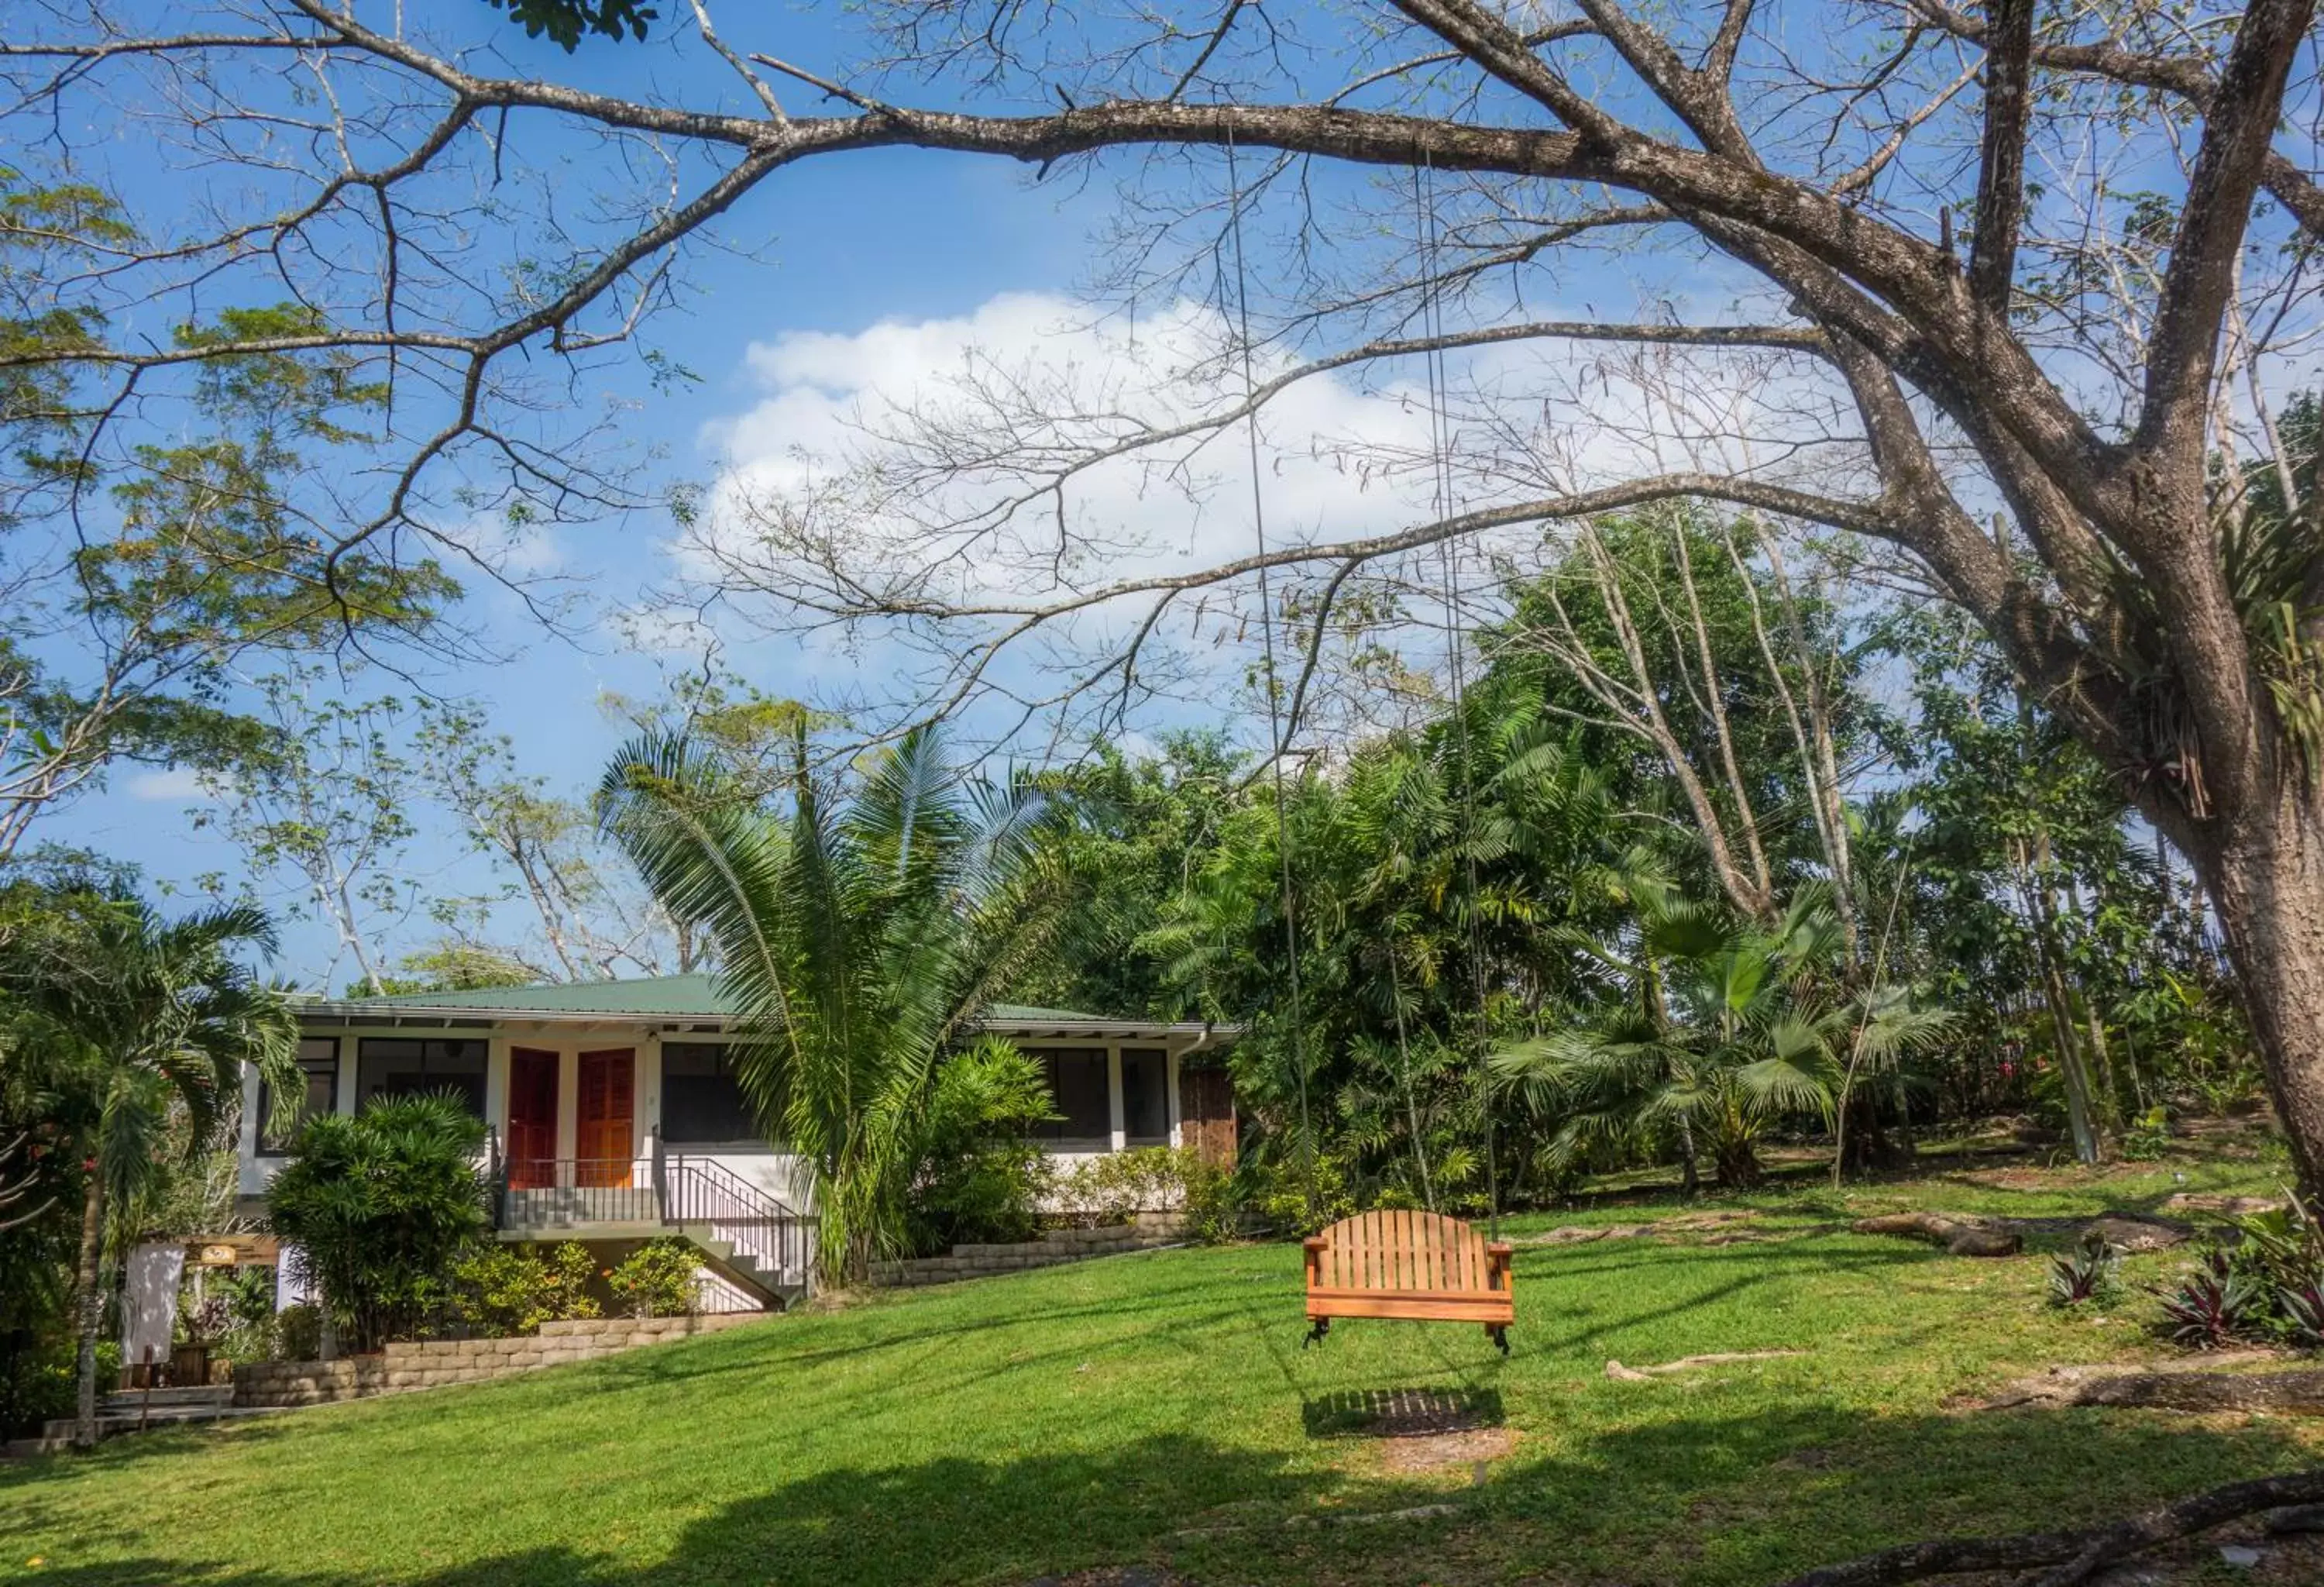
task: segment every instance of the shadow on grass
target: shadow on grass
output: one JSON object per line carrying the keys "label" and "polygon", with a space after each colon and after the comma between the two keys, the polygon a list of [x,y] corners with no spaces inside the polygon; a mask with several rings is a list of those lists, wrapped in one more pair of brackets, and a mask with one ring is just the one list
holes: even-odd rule
{"label": "shadow on grass", "polygon": [[1499,1389],[1451,1389],[1424,1386],[1342,1390],[1306,1398],[1302,1405],[1303,1426],[1310,1438],[1357,1435],[1392,1437],[1499,1426],[1507,1421],[1504,1399]]}
{"label": "shadow on grass", "polygon": [[[936,1459],[819,1472],[726,1503],[680,1529],[670,1545],[623,1547],[635,1518],[574,1494],[568,1545],[514,1546],[484,1531],[433,1535],[383,1499],[374,1543],[343,1539],[341,1548],[373,1555],[364,1569],[327,1569],[288,1558],[222,1568],[146,1547],[147,1557],[79,1565],[71,1557],[78,1527],[48,1493],[0,1484],[11,1536],[50,1555],[32,1580],[60,1587],[348,1587],[391,1581],[412,1587],[721,1587],[743,1583],[899,1587],[938,1582],[1018,1583],[1099,1564],[1164,1564],[1201,1583],[1525,1579],[1554,1584],[1616,1580],[1745,1587],[1891,1544],[1932,1536],[2090,1525],[2222,1481],[2312,1463],[2294,1433],[2279,1422],[2234,1427],[2143,1413],[2068,1411],[1882,1417],[1822,1400],[1720,1415],[1657,1386],[1638,1386],[1635,1417],[1587,1435],[1539,1426],[1474,1489],[1421,1475],[1368,1475],[1366,1440],[1348,1440],[1350,1472],[1296,1462],[1288,1453],[1229,1448],[1192,1431],[1153,1435],[1098,1451]],[[1313,1416],[1375,1406],[1383,1389],[1318,1399]],[[247,1555],[264,1561],[272,1527],[252,1517]],[[1316,1523],[1401,1511],[1416,1514],[1357,1526]],[[147,1537],[171,1536],[163,1518]]]}

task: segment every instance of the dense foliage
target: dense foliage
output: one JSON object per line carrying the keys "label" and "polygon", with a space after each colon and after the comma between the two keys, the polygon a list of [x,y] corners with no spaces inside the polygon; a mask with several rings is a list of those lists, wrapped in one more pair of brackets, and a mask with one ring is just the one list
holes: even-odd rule
{"label": "dense foliage", "polygon": [[873,758],[848,798],[810,770],[802,724],[791,778],[777,791],[752,782],[715,749],[681,735],[649,735],[622,751],[605,772],[601,817],[672,917],[695,923],[719,946],[719,974],[742,1017],[730,1062],[767,1138],[783,1142],[812,1167],[820,1229],[816,1257],[827,1281],[862,1282],[875,1257],[900,1254],[908,1241],[908,1195],[922,1161],[918,1148],[943,1059],[976,1016],[1070,924],[1076,892],[1043,837],[1052,819],[1050,800],[1027,781],[996,785],[964,779],[947,763],[940,734],[918,731]]}
{"label": "dense foliage", "polygon": [[422,1094],[376,1100],[359,1115],[319,1115],[304,1123],[268,1190],[268,1213],[277,1235],[298,1248],[297,1275],[320,1293],[320,1304],[335,1324],[343,1348],[367,1352],[390,1340],[410,1337],[452,1304],[455,1273],[489,1227],[485,1187],[476,1167],[486,1129],[455,1096]]}

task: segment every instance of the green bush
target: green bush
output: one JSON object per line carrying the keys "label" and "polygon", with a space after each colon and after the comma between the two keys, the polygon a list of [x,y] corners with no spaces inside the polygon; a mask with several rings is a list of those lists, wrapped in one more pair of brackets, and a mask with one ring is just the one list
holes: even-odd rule
{"label": "green bush", "polygon": [[1176,1210],[1185,1213],[1192,1237],[1213,1244],[1240,1234],[1245,1203],[1245,1188],[1234,1173],[1204,1160],[1193,1149],[1140,1148],[1087,1159],[1057,1178],[1055,1203],[1058,1215],[1076,1223],[1102,1226],[1128,1223],[1139,1212]]}
{"label": "green bush", "polygon": [[484,1248],[465,1258],[453,1272],[458,1315],[472,1327],[494,1336],[530,1334],[545,1322],[593,1318],[601,1315],[599,1305],[586,1291],[596,1269],[586,1248],[569,1241],[539,1255],[515,1248],[498,1245]]}
{"label": "green bush", "polygon": [[1220,1244],[1239,1237],[1243,1232],[1244,1209],[1241,1188],[1233,1171],[1204,1159],[1190,1149],[1181,1152],[1184,1192],[1183,1207],[1187,1218],[1187,1232],[1193,1239],[1207,1244]]}
{"label": "green bush", "polygon": [[1331,1152],[1318,1152],[1311,1167],[1297,1156],[1247,1168],[1244,1204],[1269,1228],[1285,1234],[1310,1235],[1359,1210],[1349,1186],[1346,1161]]}
{"label": "green bush", "polygon": [[2126,1131],[2121,1141],[2121,1155],[2127,1161],[2150,1161],[2162,1158],[2169,1145],[2169,1116],[2167,1108],[2158,1105],[2147,1109]]}
{"label": "green bush", "polygon": [[359,1352],[420,1334],[450,1312],[454,1269],[489,1230],[485,1190],[475,1162],[484,1140],[484,1127],[455,1095],[432,1094],[379,1101],[357,1116],[323,1115],[310,1120],[295,1137],[288,1160],[268,1187],[269,1215],[277,1236],[297,1246],[300,1274],[319,1291],[346,1345]]}
{"label": "green bush", "polygon": [[1006,1242],[1028,1239],[1037,1228],[1039,1207],[1053,1177],[1048,1159],[1028,1135],[1032,1127],[1057,1117],[1041,1067],[1005,1041],[988,1038],[941,1066],[914,1145],[915,1161],[904,1226],[914,1254],[939,1253],[960,1242]]}
{"label": "green bush", "polygon": [[312,1361],[320,1357],[325,1317],[321,1308],[303,1301],[282,1308],[275,1316],[273,1333],[275,1359],[289,1361]]}
{"label": "green bush", "polygon": [[607,1282],[618,1304],[632,1316],[648,1318],[693,1315],[700,1309],[699,1257],[686,1241],[673,1239],[649,1241],[607,1273]]}

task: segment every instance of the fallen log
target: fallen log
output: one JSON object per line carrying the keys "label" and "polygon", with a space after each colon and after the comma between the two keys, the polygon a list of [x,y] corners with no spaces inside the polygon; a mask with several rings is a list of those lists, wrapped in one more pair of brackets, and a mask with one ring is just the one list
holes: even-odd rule
{"label": "fallen log", "polygon": [[2235,1482],[2107,1526],[2081,1531],[2038,1533],[1992,1538],[1946,1538],[1905,1545],[1811,1571],[1782,1583],[1780,1587],[1888,1587],[1942,1575],[2057,1567],[2040,1578],[2035,1587],[2076,1587],[2128,1556],[2260,1511],[2324,1500],[2324,1469]]}
{"label": "fallen log", "polygon": [[2063,1369],[2042,1378],[2025,1380],[1987,1403],[1985,1408],[2007,1408],[2028,1404],[2163,1409],[2193,1413],[2267,1411],[2324,1415],[2324,1369],[2255,1374],[2191,1370],[2153,1371]]}
{"label": "fallen log", "polygon": [[2119,1251],[2145,1251],[2165,1249],[2184,1243],[2194,1233],[2190,1225],[2140,1213],[2110,1209],[2089,1218],[2015,1218],[1913,1211],[1876,1215],[1857,1220],[1849,1226],[1854,1232],[1927,1239],[1945,1247],[1950,1254],[1977,1257],[2005,1257],[2021,1254],[2026,1235],[2070,1237],[2078,1240],[2094,1235]]}
{"label": "fallen log", "polygon": [[2006,1257],[2019,1254],[2024,1243],[2022,1234],[1999,1226],[2000,1221],[1961,1217],[1929,1212],[1906,1212],[1858,1219],[1850,1227],[1857,1233],[1924,1238],[1945,1247],[1950,1254],[1974,1257]]}

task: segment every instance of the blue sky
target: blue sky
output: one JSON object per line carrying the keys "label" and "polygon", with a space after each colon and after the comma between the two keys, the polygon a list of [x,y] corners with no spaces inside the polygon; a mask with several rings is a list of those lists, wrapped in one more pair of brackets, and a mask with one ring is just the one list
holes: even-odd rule
{"label": "blue sky", "polygon": [[[621,426],[626,441],[665,450],[672,476],[709,477],[719,462],[717,439],[705,431],[749,410],[763,392],[744,361],[747,347],[805,331],[853,334],[882,321],[963,317],[1001,292],[1065,291],[1086,273],[1088,234],[1109,193],[1061,182],[1037,189],[1015,166],[958,156],[897,151],[793,168],[733,217],[724,235],[761,251],[758,261],[704,250],[687,267],[690,304],[653,322],[649,339],[700,379],[658,396],[640,379],[619,392],[641,402]],[[472,596],[459,614],[513,653],[505,665],[421,674],[437,689],[479,700],[514,741],[521,768],[576,793],[591,785],[624,732],[597,707],[602,690],[651,695],[656,666],[605,632],[570,641],[540,634],[509,595],[471,579]],[[88,846],[141,865],[155,883],[182,887],[204,872],[241,869],[230,843],[190,823],[191,772],[119,767],[106,789],[44,820],[36,835]],[[475,0],[461,30],[497,37],[517,70],[573,81],[673,86],[689,101],[725,91],[724,83],[687,78],[687,60],[659,40],[643,47],[589,42],[576,58],[524,39]],[[556,549],[558,576],[576,577],[586,611],[617,603],[663,572],[657,547],[670,532],[667,521],[645,513],[570,536]],[[101,126],[85,158],[104,167],[134,203],[167,204],[170,180]],[[312,981],[334,964],[327,932],[290,920],[282,970]],[[831,60],[835,45],[816,17],[793,15],[771,30],[777,45],[808,60]],[[804,694],[821,679],[762,672],[767,659],[740,649],[728,659],[768,693]],[[456,876],[465,863],[456,839],[439,829],[417,849],[415,870]],[[418,925],[399,935],[405,948],[430,933]],[[536,159],[558,152],[529,143]]]}
{"label": "blue sky", "polygon": [[[594,372],[575,396],[581,406],[627,401],[617,438],[639,460],[639,485],[779,475],[788,429],[827,440],[846,402],[928,374],[979,337],[994,337],[1018,355],[1122,362],[1119,332],[1052,333],[1094,269],[1125,160],[1035,186],[1025,170],[993,160],[896,150],[809,161],[779,173],[723,219],[719,235],[742,254],[696,248],[687,256],[683,305],[649,322],[648,343],[699,378],[658,392],[632,362]],[[513,596],[479,580],[456,617],[506,660],[422,674],[433,689],[476,701],[512,739],[521,769],[572,795],[589,788],[623,732],[598,708],[603,694],[651,695],[657,668],[600,624],[576,641],[543,635]],[[1270,532],[1279,537],[1376,532],[1426,509],[1407,481],[1378,484],[1317,442],[1358,433],[1391,450],[1425,445],[1417,369],[1402,370],[1368,390],[1337,378],[1304,383],[1270,412],[1264,468]],[[1538,410],[1549,447],[1526,491],[1665,467],[1657,423],[1637,419],[1637,400],[1555,350],[1481,355],[1455,374],[1489,392],[1507,374],[1518,413]],[[753,108],[731,73],[692,44],[684,4],[672,4],[646,46],[590,41],[576,57],[524,39],[480,0],[405,2],[463,40],[490,41],[505,60],[478,69],[614,89],[666,103]],[[1542,263],[1522,309],[1543,318],[1750,318],[1732,276],[1704,269],[1701,249],[1662,241],[1631,253]],[[85,844],[141,864],[161,886],[240,868],[232,847],[188,819],[191,773],[122,768],[108,789],[51,820],[40,835]],[[527,551],[531,572],[576,581],[584,630],[671,576],[671,522],[646,512],[550,536]],[[1182,494],[1132,501],[1120,484],[1094,491],[1096,508],[1196,559],[1248,550],[1251,533],[1240,440],[1236,438],[1201,459],[1206,475]],[[135,118],[104,112],[77,128],[84,170],[115,184],[154,232],[202,192],[202,183],[162,164]],[[883,691],[880,651],[853,661],[826,648],[762,642],[733,647],[724,660],[764,692],[783,697]],[[729,5],[720,14],[731,42],[829,69],[860,49],[851,12]],[[525,161],[551,172],[554,200],[575,208],[619,178],[595,139],[533,117],[512,139]],[[1315,181],[1326,200],[1370,202],[1332,245],[1363,261],[1395,241],[1380,223],[1410,224],[1395,186],[1370,194],[1371,175],[1323,170]],[[438,820],[410,859],[412,872],[444,891],[477,890],[459,838]],[[347,979],[325,932],[294,922],[283,968],[311,983]],[[1148,337],[1200,339],[1206,309],[1151,303]],[[1254,726],[1230,687],[1175,716]],[[433,934],[422,920],[383,944],[389,961]],[[1789,393],[1781,381],[1765,381],[1736,401],[1779,404]],[[1265,293],[1269,239],[1264,224],[1254,233],[1254,278]],[[1585,439],[1565,454],[1558,401]],[[1326,49],[1314,69],[1336,72],[1347,63]],[[785,97],[800,112],[810,95],[790,84]],[[1221,174],[1197,159],[1195,181]],[[1231,643],[1256,650],[1248,626]]]}

